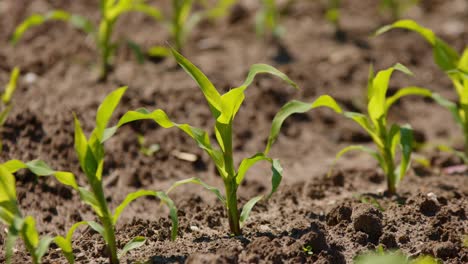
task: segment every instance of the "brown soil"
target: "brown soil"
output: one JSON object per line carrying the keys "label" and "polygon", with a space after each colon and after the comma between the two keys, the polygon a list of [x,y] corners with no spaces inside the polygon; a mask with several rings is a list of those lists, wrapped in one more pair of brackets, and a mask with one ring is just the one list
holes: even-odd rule
{"label": "brown soil", "polygon": [[[363,154],[349,155],[340,160],[332,178],[325,177],[337,150],[352,143],[369,144],[370,140],[356,125],[329,111],[321,109],[289,119],[270,155],[281,159],[285,171],[282,187],[271,199],[255,207],[241,237],[228,237],[226,213],[211,194],[192,186],[182,187],[171,194],[180,211],[180,237],[174,242],[169,241],[169,222],[166,211],[153,200],[137,201],[126,210],[117,227],[120,246],[136,235],[148,237],[147,244],[124,257],[123,262],[179,263],[351,263],[355,255],[382,245],[388,249],[399,249],[413,256],[431,254],[447,263],[468,263],[468,250],[461,241],[468,232],[467,174],[444,173],[443,168],[461,163],[457,158],[429,149],[418,153],[431,159],[432,169],[415,167],[401,183],[398,197],[384,197],[385,182],[372,159]],[[239,160],[263,149],[272,118],[281,105],[293,98],[310,101],[327,92],[349,109],[361,108],[369,63],[379,70],[400,61],[415,73],[414,78],[396,74],[390,90],[410,84],[426,87],[452,98],[456,98],[449,81],[433,64],[430,47],[416,34],[396,31],[374,39],[368,37],[372,31],[391,20],[378,12],[376,1],[344,1],[342,24],[347,37],[344,42],[335,40],[333,29],[322,17],[323,5],[318,1],[299,1],[290,7],[282,22],[287,31],[281,46],[257,39],[253,27],[256,4],[245,0],[230,17],[217,24],[204,23],[194,31],[185,54],[206,73],[218,88],[224,91],[241,83],[250,65],[259,62],[274,64],[300,85],[302,91],[296,91],[274,78],[261,76],[247,92],[247,98],[235,122],[235,159]],[[122,85],[130,86],[115,116],[139,107],[162,108],[175,120],[208,129],[212,127],[209,111],[194,82],[169,59],[156,63],[138,64],[127,46],[118,48],[114,71],[106,83],[96,83],[94,63],[96,55],[92,42],[79,32],[61,23],[51,23],[29,31],[17,47],[11,47],[7,42],[16,25],[31,13],[61,8],[97,19],[99,15],[95,1],[5,0],[0,3],[0,83],[6,83],[9,71],[19,65],[24,73],[36,74],[37,80],[29,83],[22,77],[15,99],[16,104],[3,132],[5,146],[0,161],[43,159],[56,169],[72,171],[84,183],[73,148],[72,112],[77,113],[87,132],[91,131],[96,108],[106,94]],[[107,197],[114,207],[126,194],[139,188],[164,190],[175,181],[194,176],[221,188],[222,184],[207,156],[188,138],[178,131],[161,129],[150,122],[141,122],[124,128],[108,143],[105,177]],[[22,172],[17,175],[18,199],[25,214],[35,216],[42,235],[64,234],[75,221],[94,219],[92,211],[80,202],[77,194],[49,179],[36,180],[30,173]],[[417,98],[407,98],[393,108],[391,119],[401,123],[411,123],[423,143],[460,145],[461,133],[452,121],[449,113],[432,102]],[[408,12],[408,16],[431,28],[458,50],[465,48],[468,38],[468,4],[462,0],[427,0]],[[168,37],[167,31],[143,15],[129,13],[118,23],[115,37],[124,43],[129,38],[145,47],[164,43]],[[83,229],[75,235],[74,248],[78,263],[101,263],[106,261],[103,240],[89,229]],[[269,189],[269,169],[265,164],[253,167],[239,191],[242,202]],[[149,144],[159,144],[161,148],[152,158],[138,152],[137,133],[143,134]],[[65,259],[56,248],[50,248],[44,263],[64,263]],[[193,163],[177,159],[173,150],[193,153],[199,158]],[[19,242],[14,263],[29,263],[29,258]],[[287,54],[291,62],[282,65]],[[1,227],[0,239],[6,235]],[[4,261],[1,249],[0,264]]]}

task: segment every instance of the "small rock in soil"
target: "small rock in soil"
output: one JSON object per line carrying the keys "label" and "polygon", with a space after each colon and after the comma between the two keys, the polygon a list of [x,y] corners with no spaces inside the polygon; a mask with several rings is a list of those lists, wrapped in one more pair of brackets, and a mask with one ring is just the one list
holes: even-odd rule
{"label": "small rock in soil", "polygon": [[369,239],[376,240],[381,236],[382,232],[382,219],[383,217],[381,212],[372,206],[367,204],[361,204],[353,211],[352,218],[353,226],[356,231],[361,231],[369,235]]}

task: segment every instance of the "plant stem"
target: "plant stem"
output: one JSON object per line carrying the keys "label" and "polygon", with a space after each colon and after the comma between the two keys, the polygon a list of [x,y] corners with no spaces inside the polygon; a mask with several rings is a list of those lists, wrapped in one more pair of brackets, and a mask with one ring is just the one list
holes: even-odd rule
{"label": "plant stem", "polygon": [[241,234],[241,232],[239,219],[240,219],[237,201],[237,187],[234,178],[233,182],[225,184],[226,188],[226,195],[228,211],[228,217],[230,229],[232,233],[236,236],[242,235]]}
{"label": "plant stem", "polygon": [[228,175],[224,181],[226,194],[227,210],[229,223],[231,232],[236,236],[241,235],[240,222],[239,223],[240,217],[237,201],[237,190],[238,186],[236,180],[236,173],[234,167],[233,155],[232,144],[232,121],[231,123],[223,127],[223,133],[224,150],[223,155],[225,166],[226,171]]}
{"label": "plant stem", "polygon": [[384,168],[386,174],[387,182],[387,191],[389,195],[393,195],[396,194],[396,189],[397,175],[395,175],[395,167],[393,158],[390,150],[391,146],[386,146],[384,150],[382,151],[385,164],[386,168]]}
{"label": "plant stem", "polygon": [[100,24],[98,36],[98,44],[101,58],[100,59],[100,72],[99,79],[104,82],[107,78],[110,67],[109,59],[111,54],[110,39],[113,25],[114,21],[104,18]]}
{"label": "plant stem", "polygon": [[467,114],[468,111],[464,111],[465,116],[464,125],[464,150],[465,156],[467,156],[468,158],[468,118]]}
{"label": "plant stem", "polygon": [[109,253],[109,263],[114,264],[118,264],[119,262],[117,252],[117,248],[115,234],[114,226],[112,220],[112,215],[109,210],[107,202],[105,198],[103,189],[101,184],[92,184],[93,189],[95,195],[97,199],[103,215],[100,219],[101,222],[105,231],[106,238],[105,238],[107,246]]}

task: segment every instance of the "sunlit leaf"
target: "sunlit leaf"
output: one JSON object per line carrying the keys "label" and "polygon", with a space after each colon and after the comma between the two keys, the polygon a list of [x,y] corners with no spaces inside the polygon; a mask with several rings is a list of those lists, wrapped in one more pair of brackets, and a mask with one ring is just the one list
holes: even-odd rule
{"label": "sunlit leaf", "polygon": [[258,196],[257,196],[248,201],[244,206],[240,215],[240,223],[241,227],[243,226],[248,218],[251,211],[255,204],[260,201],[263,197],[262,195]]}
{"label": "sunlit leaf", "polygon": [[138,237],[135,237],[125,245],[123,249],[119,252],[119,258],[120,258],[125,255],[128,251],[139,248],[140,247],[144,245],[147,239],[141,236],[136,236]]}
{"label": "sunlit leaf", "polygon": [[327,107],[333,110],[338,113],[342,113],[341,109],[333,98],[327,95],[323,95],[318,98],[312,103],[306,103],[294,100],[287,103],[278,111],[273,120],[267,144],[264,153],[267,154],[271,148],[272,145],[276,140],[279,134],[282,125],[287,118],[293,114],[300,113],[304,113],[312,109],[319,107]]}

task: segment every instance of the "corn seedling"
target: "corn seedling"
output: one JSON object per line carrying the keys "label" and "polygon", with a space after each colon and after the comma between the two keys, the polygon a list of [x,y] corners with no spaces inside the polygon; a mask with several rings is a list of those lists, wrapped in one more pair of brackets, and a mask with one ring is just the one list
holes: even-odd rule
{"label": "corn seedling", "polygon": [[35,26],[37,26],[49,21],[64,21],[69,23],[76,28],[92,36],[100,54],[100,79],[105,80],[110,69],[111,63],[111,58],[117,45],[111,41],[112,33],[116,22],[121,15],[130,12],[140,12],[148,15],[159,21],[162,18],[159,10],[145,3],[145,0],[100,0],[101,19],[98,25],[94,25],[91,21],[84,17],[79,15],[73,14],[63,10],[54,10],[44,14],[34,14],[29,17],[17,27],[12,38],[12,43],[17,43],[27,30]]}
{"label": "corn seedling", "polygon": [[[387,118],[388,112],[391,106],[401,98],[409,95],[430,96],[433,94],[428,90],[423,88],[411,86],[403,88],[393,95],[387,98],[387,92],[390,78],[394,71],[397,70],[410,75],[412,74],[406,67],[400,64],[396,65],[380,72],[375,76],[371,68],[367,90],[368,94],[367,115],[354,112],[343,112],[344,116],[351,119],[360,125],[371,137],[378,150],[373,149],[362,145],[352,145],[345,148],[339,152],[336,156],[335,162],[343,155],[349,151],[358,150],[366,152],[376,159],[387,177],[387,190],[389,194],[395,194],[397,185],[403,178],[409,168],[413,141],[413,135],[411,127],[408,125],[401,126],[396,124],[388,125]],[[401,163],[396,167],[396,149],[399,144],[401,148]]]}
{"label": "corn seedling", "polygon": [[400,19],[401,17],[405,12],[405,11],[419,3],[419,0],[381,0],[380,3],[380,9],[383,11],[389,10],[391,13],[393,19],[396,20]]}
{"label": "corn seedling", "polygon": [[[204,19],[214,20],[226,15],[228,11],[237,0],[220,0],[214,7],[210,7],[210,4],[205,1],[200,1],[200,4],[205,8],[201,11],[193,12],[193,6],[198,1],[192,0],[172,0],[172,12],[171,19],[166,24],[170,33],[174,47],[177,51],[182,53],[186,42],[190,33],[197,24]],[[164,46],[153,46],[146,52],[149,57],[157,58],[170,56],[171,52],[170,50]]]}
{"label": "corn seedling", "polygon": [[464,152],[459,152],[452,149],[458,156],[462,155],[466,157],[462,160],[468,160],[468,46],[464,48],[464,52],[460,55],[457,51],[435,35],[434,32],[427,28],[423,27],[411,20],[401,20],[389,25],[385,26],[379,29],[376,33],[376,35],[382,34],[392,29],[399,28],[413,31],[421,35],[433,48],[433,57],[435,62],[440,69],[445,72],[452,82],[458,96],[458,103],[452,102],[438,94],[434,93],[432,97],[436,102],[450,111],[456,122],[461,128],[463,132],[465,141]]}
{"label": "corn seedling", "polygon": [[325,18],[332,24],[335,29],[335,34],[338,38],[342,32],[340,25],[340,12],[341,0],[328,0],[328,3],[325,15]]}
{"label": "corn seedling", "polygon": [[284,28],[280,26],[279,21],[280,17],[280,13],[275,0],[261,0],[261,8],[259,12],[256,17],[256,31],[258,36],[264,36],[267,34],[271,33],[274,38],[278,39],[282,36],[284,32]]}
{"label": "corn seedling", "polygon": [[[35,219],[31,216],[23,217],[18,205],[16,190],[16,181],[12,172],[14,172],[15,161],[11,161],[0,165],[0,221],[7,226],[7,236],[5,244],[6,263],[11,263],[11,259],[13,254],[13,249],[18,238],[22,239],[25,245],[26,249],[29,253],[32,259],[32,263],[36,264],[41,263],[41,259],[47,251],[52,240],[52,238],[47,236],[40,238],[36,226]],[[33,168],[35,168],[35,162],[31,162],[27,164]]]}
{"label": "corn seedling", "polygon": [[385,251],[380,244],[374,252],[366,253],[362,254],[355,258],[353,263],[358,264],[373,264],[377,263],[382,264],[437,264],[442,263],[430,256],[421,256],[416,258],[412,258],[406,255],[399,251]]}
{"label": "corn seedling", "polygon": [[203,6],[207,11],[205,11],[205,17],[206,17],[211,20],[214,20],[227,16],[229,11],[237,2],[237,0],[218,0],[215,6],[211,6],[208,2],[208,1],[204,0],[200,1]]}
{"label": "corn seedling", "polygon": [[58,172],[51,169],[48,165],[41,161],[34,161],[27,164],[17,160],[8,161],[4,166],[11,174],[20,169],[28,168],[32,172],[38,176],[53,175],[62,183],[72,188],[78,192],[83,202],[91,206],[99,219],[100,223],[90,221],[83,223],[78,223],[71,228],[66,237],[57,237],[55,240],[56,244],[61,247],[68,260],[73,258],[71,247],[71,241],[74,230],[80,225],[87,224],[96,231],[101,234],[108,248],[109,254],[109,260],[111,264],[119,263],[119,258],[129,250],[141,246],[144,242],[144,238],[140,237],[136,237],[126,244],[120,253],[118,253],[115,236],[115,226],[124,209],[133,201],[138,198],[144,196],[152,196],[158,198],[169,207],[172,224],[172,228],[171,239],[176,239],[178,225],[177,210],[172,201],[164,192],[160,192],[147,190],[141,190],[128,194],[121,204],[119,204],[112,214],[105,197],[102,179],[102,174],[104,166],[104,139],[110,138],[106,133],[106,126],[126,89],[125,87],[117,90],[108,95],[104,100],[97,111],[95,128],[89,138],[86,137],[82,130],[79,120],[75,117],[75,148],[80,164],[81,168],[85,174],[89,185],[89,189],[78,185],[74,175],[68,172]]}
{"label": "corn seedling", "polygon": [[[272,188],[267,197],[271,196],[277,189],[282,179],[282,169],[278,160],[268,157],[266,153],[258,153],[248,158],[243,159],[236,171],[233,155],[233,120],[245,98],[244,92],[251,84],[257,74],[266,73],[279,77],[294,87],[298,87],[287,76],[271,66],[263,64],[257,64],[252,66],[244,83],[240,86],[222,95],[218,91],[210,81],[196,66],[176,51],[172,50],[174,56],[179,65],[195,80],[204,95],[216,123],[214,129],[219,148],[211,144],[208,132],[191,126],[187,124],[179,124],[172,122],[163,110],[159,109],[152,112],[145,109],[140,109],[128,112],[122,117],[114,128],[108,129],[107,135],[111,135],[122,125],[138,120],[151,119],[164,128],[176,127],[187,134],[197,142],[198,146],[206,152],[214,162],[218,172],[223,179],[225,190],[225,194],[216,188],[204,183],[200,178],[191,178],[174,183],[168,192],[181,185],[191,183],[200,185],[215,194],[227,210],[228,217],[231,234],[241,235],[241,227],[247,219],[253,206],[265,196],[257,196],[248,201],[244,206],[241,213],[239,213],[237,191],[250,167],[260,161],[268,161],[272,166]],[[280,118],[274,122],[266,149],[268,150],[278,134],[283,120]]]}
{"label": "corn seedling", "polygon": [[[0,113],[0,134],[4,125],[13,106],[11,100],[15,91],[17,86],[17,82],[20,72],[19,68],[15,67],[12,71],[11,73],[9,82],[1,96]],[[1,153],[3,149],[3,144],[1,136],[0,138],[0,153]]]}
{"label": "corn seedling", "polygon": [[139,151],[146,156],[153,156],[156,152],[160,150],[160,146],[157,144],[152,144],[148,145],[146,144],[146,140],[144,136],[140,134],[138,134],[137,137],[137,139],[139,147]]}
{"label": "corn seedling", "polygon": [[16,182],[13,174],[22,169],[28,169],[38,176],[54,176],[57,180],[66,185],[75,186],[76,182],[72,173],[61,171],[53,171],[44,161],[36,160],[25,163],[18,160],[12,160],[0,165],[0,220],[8,226],[8,230],[6,246],[6,262],[10,264],[15,242],[19,237],[24,241],[27,250],[31,256],[33,263],[41,263],[41,259],[47,251],[52,241],[59,246],[70,264],[74,263],[74,258],[72,250],[72,239],[73,233],[79,226],[87,224],[94,225],[97,223],[83,221],[75,224],[69,231],[66,237],[58,236],[54,238],[48,237],[39,238],[35,225],[35,221],[33,217],[29,216],[23,218],[18,206],[18,202],[16,199]]}

